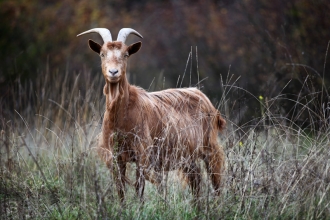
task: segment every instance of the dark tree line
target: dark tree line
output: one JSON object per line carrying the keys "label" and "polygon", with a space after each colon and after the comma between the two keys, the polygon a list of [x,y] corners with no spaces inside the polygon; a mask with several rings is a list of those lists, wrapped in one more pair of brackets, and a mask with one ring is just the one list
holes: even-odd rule
{"label": "dark tree line", "polygon": [[[327,51],[330,38],[330,21],[327,17],[330,10],[330,3],[325,0],[314,1],[304,0],[275,1],[257,0],[230,1],[226,0],[203,0],[185,1],[163,0],[154,1],[138,0],[131,1],[71,0],[59,1],[7,1],[0,1],[0,69],[1,101],[10,101],[9,89],[11,84],[20,81],[33,81],[37,77],[42,77],[43,70],[47,68],[55,72],[79,72],[87,68],[94,74],[100,74],[100,70],[98,57],[87,49],[87,38],[102,40],[96,35],[76,39],[78,33],[94,27],[106,27],[110,29],[114,39],[121,27],[131,27],[137,30],[144,36],[142,49],[130,62],[131,81],[143,87],[156,90],[170,87],[196,85],[201,87],[215,102],[221,98],[223,90],[220,79],[231,84],[239,77],[236,85],[248,91],[257,97],[261,95],[269,100],[281,94],[286,94],[286,99],[294,99],[298,96],[305,97],[299,101],[308,103],[310,94],[320,94],[315,101],[315,108],[328,102],[327,96],[330,78]],[[260,115],[259,102],[241,90],[231,93],[230,100],[232,113],[241,112],[244,116],[239,121]],[[278,114],[293,115],[293,102],[283,102],[278,109]],[[130,42],[137,41],[132,36]],[[241,105],[234,105],[238,100]],[[198,79],[203,81],[198,84]]]}

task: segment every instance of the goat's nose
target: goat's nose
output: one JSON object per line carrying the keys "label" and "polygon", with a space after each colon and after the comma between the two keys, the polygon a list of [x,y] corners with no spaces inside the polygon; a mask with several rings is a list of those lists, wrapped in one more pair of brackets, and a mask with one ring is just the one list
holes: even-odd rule
{"label": "goat's nose", "polygon": [[109,71],[110,75],[115,76],[118,72],[118,70],[116,69],[110,69]]}

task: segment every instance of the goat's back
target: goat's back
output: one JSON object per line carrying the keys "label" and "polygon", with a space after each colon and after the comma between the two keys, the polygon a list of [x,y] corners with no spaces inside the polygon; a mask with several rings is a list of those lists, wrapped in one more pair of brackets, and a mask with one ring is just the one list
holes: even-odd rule
{"label": "goat's back", "polygon": [[160,132],[160,129],[164,130],[164,127],[173,127],[181,129],[189,129],[189,127],[198,127],[204,134],[206,129],[219,131],[223,129],[225,125],[225,120],[221,117],[220,113],[212,104],[205,94],[196,88],[190,88],[170,89],[149,93],[142,89],[134,86],[134,89],[136,94],[134,100],[136,99],[135,103],[130,106],[136,106],[135,111],[139,112],[143,111],[143,115],[148,115],[148,117],[143,119],[148,124],[150,129]]}

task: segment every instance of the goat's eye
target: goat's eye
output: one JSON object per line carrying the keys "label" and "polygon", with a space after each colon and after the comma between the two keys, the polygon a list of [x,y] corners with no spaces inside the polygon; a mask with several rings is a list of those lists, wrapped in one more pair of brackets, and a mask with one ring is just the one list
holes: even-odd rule
{"label": "goat's eye", "polygon": [[104,54],[102,53],[99,55],[103,58],[104,58]]}
{"label": "goat's eye", "polygon": [[130,56],[128,54],[124,54],[125,59],[126,58]]}

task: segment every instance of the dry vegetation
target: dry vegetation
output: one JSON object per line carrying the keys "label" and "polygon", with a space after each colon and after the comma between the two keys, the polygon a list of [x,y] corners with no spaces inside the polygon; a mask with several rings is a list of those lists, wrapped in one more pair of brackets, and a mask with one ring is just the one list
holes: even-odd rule
{"label": "dry vegetation", "polygon": [[[329,0],[314,1],[302,0],[277,1],[255,0],[235,1],[221,0],[173,1],[117,0],[109,1],[93,0],[41,1],[37,0],[23,1],[4,0],[0,2],[0,124],[0,219],[250,219],[330,219],[330,161],[330,92],[329,55]],[[153,90],[168,87],[193,85],[204,86],[203,90],[226,117],[228,128],[218,137],[225,149],[227,169],[221,197],[214,197],[205,173],[202,196],[197,206],[192,205],[193,199],[189,188],[185,182],[172,173],[164,176],[165,191],[159,194],[154,186],[147,184],[144,206],[135,195],[134,187],[128,185],[125,206],[120,205],[112,175],[95,153],[95,138],[101,127],[105,101],[102,91],[104,80],[99,69],[99,59],[86,50],[86,40],[75,38],[76,34],[90,26],[107,27],[116,32],[116,27],[133,27],[145,36],[143,52],[130,62],[131,82]],[[240,81],[228,74],[218,75],[225,73],[231,64],[230,74],[241,75]],[[135,181],[134,165],[130,165],[130,180]],[[196,50],[202,58],[192,61]],[[187,48],[191,48],[187,63],[181,62],[187,58]],[[44,67],[46,71],[35,71]]]}
{"label": "dry vegetation", "polygon": [[[278,106],[286,96],[281,94],[269,100],[264,97],[255,97],[234,84],[222,83],[223,96],[219,103],[221,112],[226,113],[228,124],[227,130],[220,137],[220,141],[225,149],[227,160],[226,179],[221,197],[213,197],[212,187],[208,187],[206,174],[204,179],[202,196],[198,206],[191,205],[193,200],[189,187],[172,173],[164,175],[165,191],[159,194],[154,186],[147,184],[145,205],[140,204],[132,186],[128,186],[126,192],[127,199],[125,205],[120,205],[114,182],[109,171],[96,155],[94,140],[100,129],[101,118],[103,114],[105,101],[102,94],[103,79],[100,73],[96,78],[89,72],[81,72],[74,82],[67,80],[70,73],[53,73],[48,70],[43,73],[44,77],[37,80],[36,86],[16,84],[12,91],[16,97],[15,106],[7,106],[4,102],[1,111],[6,118],[1,118],[0,156],[0,219],[7,219],[174,219],[266,219],[270,218],[297,219],[330,219],[330,170],[330,148],[329,107],[314,99],[306,104],[301,100],[307,98],[297,96],[293,103],[296,118],[288,118],[278,113]],[[238,125],[234,123],[236,115],[230,115],[232,106],[228,104],[229,94],[239,92],[260,101],[261,116],[248,124]],[[307,126],[303,129],[294,124],[302,111],[306,111],[312,116],[308,120]],[[134,169],[132,164],[130,169],[130,179],[134,181]],[[20,109],[22,103],[27,103],[28,108]],[[80,91],[80,87],[90,88]],[[327,91],[322,89],[318,93]]]}

